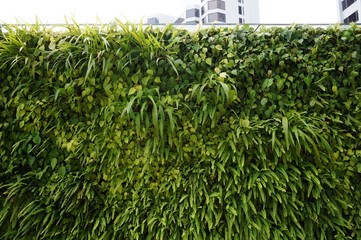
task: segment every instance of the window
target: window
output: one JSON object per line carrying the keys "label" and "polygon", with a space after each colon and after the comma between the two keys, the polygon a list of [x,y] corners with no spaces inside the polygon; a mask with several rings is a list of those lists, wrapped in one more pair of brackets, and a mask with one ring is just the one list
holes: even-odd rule
{"label": "window", "polygon": [[244,0],[238,0],[239,3],[244,4]]}
{"label": "window", "polygon": [[204,7],[201,7],[201,14],[202,16],[205,12]]}
{"label": "window", "polygon": [[349,24],[351,22],[357,22],[359,20],[359,16],[358,11],[355,12],[351,14],[351,15],[344,19],[344,23],[347,24]]}
{"label": "window", "polygon": [[226,18],[225,14],[221,13],[210,13],[212,14],[208,14],[208,21],[209,23],[217,21],[222,22],[226,22]]}
{"label": "window", "polygon": [[180,24],[186,19],[184,19],[180,17],[173,23],[176,24]]}
{"label": "window", "polygon": [[154,17],[153,18],[149,18],[147,21],[147,24],[159,24],[159,22],[158,18]]}
{"label": "window", "polygon": [[216,0],[208,2],[208,10],[216,9],[220,9],[225,10],[225,2],[220,0]]}
{"label": "window", "polygon": [[191,22],[187,22],[184,24],[189,25],[195,25],[199,23],[199,21],[189,21]]}
{"label": "window", "polygon": [[356,0],[343,0],[342,3],[342,10],[344,10],[353,4]]}
{"label": "window", "polygon": [[239,18],[239,23],[242,24],[245,22],[243,18]]}
{"label": "window", "polygon": [[193,8],[195,9],[188,9],[186,12],[186,18],[197,17],[199,17],[199,9]]}
{"label": "window", "polygon": [[342,3],[342,10],[345,10],[347,8],[346,5],[346,0],[343,0]]}
{"label": "window", "polygon": [[238,11],[240,15],[244,15],[244,7],[240,6],[238,6]]}

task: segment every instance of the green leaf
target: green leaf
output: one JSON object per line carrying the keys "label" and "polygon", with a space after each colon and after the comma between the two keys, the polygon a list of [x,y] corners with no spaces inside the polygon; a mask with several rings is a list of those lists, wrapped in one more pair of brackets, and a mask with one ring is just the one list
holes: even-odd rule
{"label": "green leaf", "polygon": [[332,88],[332,91],[336,94],[338,94],[338,90],[337,86],[334,85]]}
{"label": "green leaf", "polygon": [[33,138],[33,142],[36,144],[40,144],[41,142],[41,137],[39,135],[35,135]]}
{"label": "green leaf", "polygon": [[268,78],[270,79],[266,79],[262,85],[262,88],[265,89],[270,87],[270,85],[271,87],[274,81],[272,78]]}
{"label": "green leaf", "polygon": [[52,158],[51,161],[51,168],[54,169],[57,163],[57,159],[56,158]]}
{"label": "green leaf", "polygon": [[64,177],[66,173],[66,169],[65,166],[61,166],[59,169],[59,175],[62,177]]}
{"label": "green leaf", "polygon": [[304,83],[305,82],[307,86],[311,86],[312,80],[310,77],[305,77],[304,79]]}
{"label": "green leaf", "polygon": [[129,90],[128,94],[129,96],[134,94],[137,90],[135,87],[133,87]]}
{"label": "green leaf", "polygon": [[154,82],[159,83],[161,83],[161,81],[160,77],[156,77],[154,80]]}
{"label": "green leaf", "polygon": [[206,58],[206,62],[208,65],[212,65],[212,58]]}
{"label": "green leaf", "polygon": [[249,93],[250,97],[253,98],[256,96],[256,91],[252,89]]}
{"label": "green leaf", "polygon": [[318,87],[324,91],[326,91],[326,89],[324,85],[320,84],[318,84]]}
{"label": "green leaf", "polygon": [[130,70],[130,68],[129,67],[125,67],[124,70],[125,75],[128,76],[129,76]]}
{"label": "green leaf", "polygon": [[55,50],[56,46],[55,42],[51,41],[48,47],[49,47],[50,50]]}
{"label": "green leaf", "polygon": [[232,206],[227,205],[229,206],[226,206],[226,210],[232,214],[236,216],[238,215],[237,210],[236,212],[236,208],[235,210]]}
{"label": "green leaf", "polygon": [[230,58],[234,57],[234,54],[231,52],[227,54],[227,57]]}
{"label": "green leaf", "polygon": [[353,57],[351,58],[357,58],[357,51],[353,51],[355,52],[352,52],[351,56]]}
{"label": "green leaf", "polygon": [[284,78],[278,78],[276,81],[276,85],[279,90],[281,90],[283,88],[285,80]]}
{"label": "green leaf", "polygon": [[35,161],[35,157],[33,156],[32,155],[29,159],[29,165],[32,166],[33,165]]}
{"label": "green leaf", "polygon": [[289,149],[289,138],[288,125],[288,121],[287,117],[283,116],[285,117],[282,117],[282,126],[285,137],[286,143],[286,147],[288,151]]}
{"label": "green leaf", "polygon": [[266,98],[262,98],[261,103],[261,105],[265,105],[268,101],[268,99]]}
{"label": "green leaf", "polygon": [[360,173],[361,173],[361,163],[358,163],[357,166],[357,172]]}

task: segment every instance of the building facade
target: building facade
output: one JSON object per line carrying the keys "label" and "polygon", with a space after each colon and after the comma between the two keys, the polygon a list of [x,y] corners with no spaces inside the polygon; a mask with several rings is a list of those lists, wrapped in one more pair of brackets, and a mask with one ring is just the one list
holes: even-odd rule
{"label": "building facade", "polygon": [[352,22],[359,23],[361,23],[360,15],[361,13],[361,0],[339,0],[340,17],[340,21],[343,23],[348,24]]}
{"label": "building facade", "polygon": [[145,23],[154,25],[159,24],[164,24],[173,23],[175,21],[175,17],[168,15],[158,13],[160,14],[155,14],[148,16],[147,21],[147,22]]}
{"label": "building facade", "polygon": [[189,25],[198,24],[200,21],[200,5],[196,4],[190,4],[186,6],[186,11],[183,12],[177,19],[174,23],[175,24],[184,24]]}
{"label": "building facade", "polygon": [[196,24],[201,23],[205,24],[218,23],[237,24],[252,23],[259,23],[259,0],[187,0],[188,4],[185,11],[173,22],[163,22],[155,15],[148,19],[147,24],[163,23],[184,24]]}
{"label": "building facade", "polygon": [[201,0],[201,21],[204,23],[211,23],[215,22],[226,23],[241,23],[239,24],[248,23],[259,23],[259,4],[258,0]]}

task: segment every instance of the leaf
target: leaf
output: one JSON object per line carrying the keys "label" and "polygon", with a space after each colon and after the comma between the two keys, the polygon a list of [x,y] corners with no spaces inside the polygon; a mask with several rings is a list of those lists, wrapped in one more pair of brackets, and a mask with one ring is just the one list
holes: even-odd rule
{"label": "leaf", "polygon": [[135,87],[133,87],[129,90],[128,94],[129,96],[134,94],[137,90]]}
{"label": "leaf", "polygon": [[283,116],[285,117],[282,117],[282,124],[284,135],[285,135],[286,145],[287,150],[289,150],[289,136],[288,125],[288,121],[287,117]]}
{"label": "leaf", "polygon": [[155,83],[161,83],[161,81],[160,77],[156,77],[154,80]]}
{"label": "leaf", "polygon": [[240,122],[240,126],[247,128],[250,126],[250,121],[247,119],[240,119],[239,124]]}
{"label": "leaf", "polygon": [[337,86],[334,85],[332,88],[332,92],[335,92],[333,93],[338,94],[338,90]]}
{"label": "leaf", "polygon": [[256,91],[252,89],[249,93],[250,97],[253,98],[256,96]]}
{"label": "leaf", "polygon": [[206,62],[208,65],[212,65],[212,58],[206,58]]}
{"label": "leaf", "polygon": [[35,135],[33,138],[33,142],[36,144],[40,144],[41,142],[41,137],[39,135]]}
{"label": "leaf", "polygon": [[29,165],[32,166],[35,161],[35,157],[33,156],[32,155],[29,159]]}
{"label": "leaf", "polygon": [[220,77],[224,79],[227,78],[228,74],[225,72],[221,72],[219,75]]}
{"label": "leaf", "polygon": [[320,84],[318,84],[318,87],[324,91],[326,91],[326,89],[324,85]]}
{"label": "leaf", "polygon": [[57,159],[56,158],[52,158],[51,161],[51,168],[54,169],[57,163]]}
{"label": "leaf", "polygon": [[262,98],[261,103],[261,105],[265,105],[268,101],[268,99],[266,98]]}
{"label": "leaf", "polygon": [[226,173],[224,172],[226,172],[224,166],[220,163],[216,163],[216,165],[221,171],[222,172]]}
{"label": "leaf", "polygon": [[264,89],[268,88],[273,85],[274,80],[271,78],[267,79],[266,79],[262,85],[263,90]]}
{"label": "leaf", "polygon": [[55,50],[56,46],[56,43],[53,41],[51,41],[48,47],[49,47],[50,50]]}
{"label": "leaf", "polygon": [[307,86],[311,86],[312,80],[310,77],[305,77],[304,79],[304,83],[305,82]]}
{"label": "leaf", "polygon": [[360,173],[361,173],[361,163],[358,163],[357,166],[357,172]]}
{"label": "leaf", "polygon": [[62,177],[64,177],[66,173],[66,169],[65,166],[61,166],[59,169],[59,175]]}
{"label": "leaf", "polygon": [[124,71],[125,76],[129,76],[130,70],[130,68],[128,67],[126,67],[123,69]]}
{"label": "leaf", "polygon": [[357,51],[353,51],[355,52],[352,52],[351,56],[353,57],[351,58],[357,58]]}
{"label": "leaf", "polygon": [[55,92],[54,98],[56,102],[57,98],[58,99],[59,94],[61,91],[61,89],[57,88]]}
{"label": "leaf", "polygon": [[276,81],[276,85],[279,90],[281,90],[283,88],[285,80],[284,78],[278,78]]}
{"label": "leaf", "polygon": [[227,84],[223,82],[219,82],[221,85],[223,89],[223,91],[225,95],[227,100],[229,100],[229,92],[230,90],[228,84]]}
{"label": "leaf", "polygon": [[237,211],[231,206],[227,205],[226,208],[227,211],[236,216],[238,215]]}

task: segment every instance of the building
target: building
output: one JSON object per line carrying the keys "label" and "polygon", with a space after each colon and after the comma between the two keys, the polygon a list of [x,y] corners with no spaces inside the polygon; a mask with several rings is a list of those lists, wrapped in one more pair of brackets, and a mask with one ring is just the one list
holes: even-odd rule
{"label": "building", "polygon": [[361,11],[361,0],[339,0],[340,17],[340,21],[343,23],[348,24],[352,22],[359,23],[361,23],[360,17]]}
{"label": "building", "polygon": [[157,13],[159,14],[155,14],[148,16],[146,24],[152,24],[154,25],[159,24],[164,24],[173,23],[175,21],[175,17],[164,14]]}
{"label": "building", "polygon": [[216,23],[238,24],[249,23],[259,23],[259,0],[187,0],[186,10],[174,21],[169,18],[169,22],[165,22],[165,18],[160,14],[149,17],[147,21],[148,24],[162,24],[166,23],[181,24],[197,24],[201,22],[205,24]]}
{"label": "building", "polygon": [[184,24],[191,25],[198,24],[200,21],[200,5],[196,4],[190,4],[186,6],[186,11],[183,12],[177,19],[174,23],[175,24]]}
{"label": "building", "polygon": [[215,22],[228,23],[233,23],[231,24],[240,23],[240,24],[247,23],[259,23],[259,0],[201,0],[201,21],[204,23],[211,23]]}

